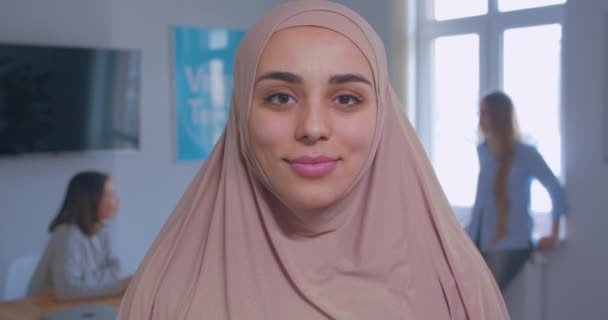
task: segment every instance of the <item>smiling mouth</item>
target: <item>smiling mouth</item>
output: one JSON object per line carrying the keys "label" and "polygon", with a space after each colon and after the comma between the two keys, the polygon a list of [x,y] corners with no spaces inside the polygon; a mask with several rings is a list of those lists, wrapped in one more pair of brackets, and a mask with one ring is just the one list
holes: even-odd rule
{"label": "smiling mouth", "polygon": [[334,158],[322,156],[314,157],[305,156],[286,160],[292,170],[297,174],[303,177],[308,178],[319,178],[327,175],[334,171],[338,164],[339,158]]}

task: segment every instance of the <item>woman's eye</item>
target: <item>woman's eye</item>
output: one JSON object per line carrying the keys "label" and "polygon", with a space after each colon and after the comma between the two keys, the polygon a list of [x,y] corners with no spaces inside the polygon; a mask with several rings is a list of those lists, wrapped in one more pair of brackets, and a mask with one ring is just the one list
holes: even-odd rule
{"label": "woman's eye", "polygon": [[358,98],[352,95],[339,95],[336,99],[336,103],[340,104],[341,105],[348,105],[346,106],[356,105],[360,103],[361,103],[361,99]]}
{"label": "woman's eye", "polygon": [[281,105],[286,104],[290,104],[296,101],[289,95],[284,93],[276,93],[267,97],[265,100],[270,103],[275,104]]}

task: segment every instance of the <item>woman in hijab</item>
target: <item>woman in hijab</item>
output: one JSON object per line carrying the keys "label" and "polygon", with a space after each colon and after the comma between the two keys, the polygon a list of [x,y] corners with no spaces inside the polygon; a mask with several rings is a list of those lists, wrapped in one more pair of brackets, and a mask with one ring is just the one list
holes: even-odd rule
{"label": "woman in hijab", "polygon": [[406,118],[389,82],[384,48],[378,36],[362,18],[350,10],[329,2],[313,0],[290,2],[273,10],[256,23],[242,40],[235,58],[234,87],[229,121],[222,137],[159,234],[140,267],[121,305],[119,319],[508,319],[501,295],[481,257],[456,220],[412,128]]}

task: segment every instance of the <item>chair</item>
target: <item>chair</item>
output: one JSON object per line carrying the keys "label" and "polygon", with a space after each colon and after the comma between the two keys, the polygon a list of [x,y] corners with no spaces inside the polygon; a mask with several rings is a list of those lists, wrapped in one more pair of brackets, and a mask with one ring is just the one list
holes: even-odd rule
{"label": "chair", "polygon": [[39,254],[32,254],[30,255],[24,255],[17,258],[12,261],[9,267],[7,279],[2,298],[2,300],[10,300],[22,298],[26,296],[29,283],[38,265],[41,255]]}

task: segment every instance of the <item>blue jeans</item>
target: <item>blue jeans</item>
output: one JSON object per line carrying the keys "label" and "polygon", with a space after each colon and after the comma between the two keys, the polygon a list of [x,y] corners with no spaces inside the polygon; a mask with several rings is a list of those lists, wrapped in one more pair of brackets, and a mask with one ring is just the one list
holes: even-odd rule
{"label": "blue jeans", "polygon": [[531,247],[526,249],[508,250],[482,254],[485,261],[492,273],[501,291],[504,291],[515,277],[521,270],[530,256],[532,251]]}

